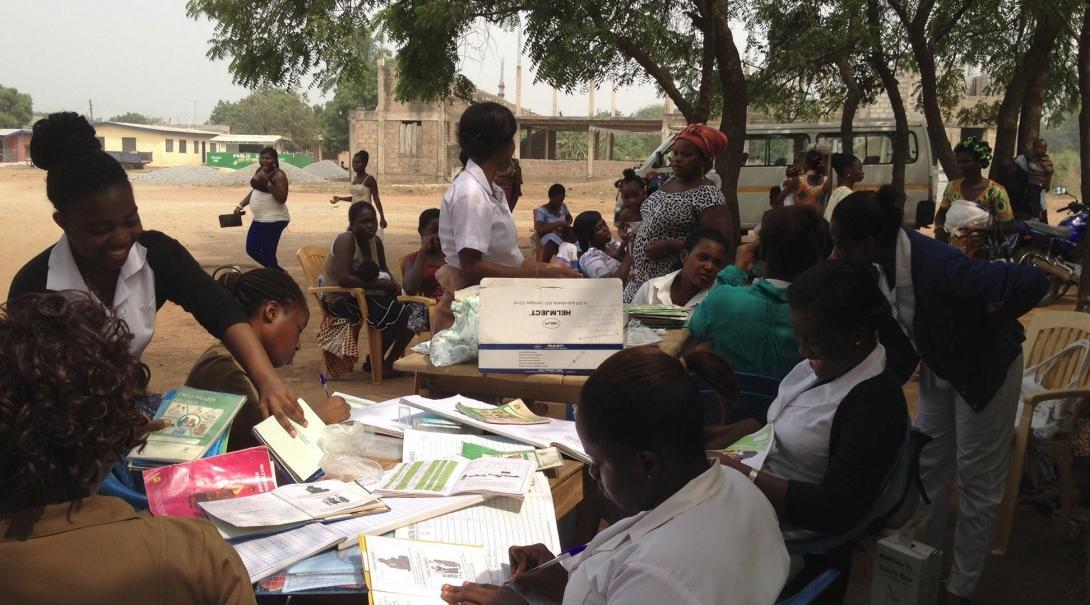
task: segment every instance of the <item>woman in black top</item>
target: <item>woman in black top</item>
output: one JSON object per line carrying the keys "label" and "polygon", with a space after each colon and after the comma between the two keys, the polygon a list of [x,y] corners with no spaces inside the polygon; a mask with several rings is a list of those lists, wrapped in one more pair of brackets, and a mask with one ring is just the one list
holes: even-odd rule
{"label": "woman in black top", "polygon": [[287,417],[305,423],[293,392],[281,381],[242,310],[225,290],[216,284],[180,243],[160,232],[144,231],[128,177],[118,162],[102,150],[92,126],[78,113],[56,113],[35,123],[31,147],[32,162],[46,172],[47,195],[55,208],[53,219],[64,233],[58,242],[27,263],[14,277],[9,292],[10,299],[29,292],[72,289],[88,292],[127,322],[133,335],[129,350],[139,357],[154,331],[155,312],[169,299],[189,311],[208,332],[222,341],[255,382],[261,400],[256,402],[263,416],[274,415],[292,433]]}

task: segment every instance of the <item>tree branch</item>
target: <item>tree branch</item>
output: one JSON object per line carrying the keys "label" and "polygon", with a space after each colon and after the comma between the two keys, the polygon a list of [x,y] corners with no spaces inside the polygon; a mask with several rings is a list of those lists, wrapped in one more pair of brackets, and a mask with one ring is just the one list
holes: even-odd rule
{"label": "tree branch", "polygon": [[963,0],[956,11],[951,17],[945,26],[941,30],[937,30],[932,39],[935,40],[943,40],[953,29],[959,20],[976,1],[977,0]]}

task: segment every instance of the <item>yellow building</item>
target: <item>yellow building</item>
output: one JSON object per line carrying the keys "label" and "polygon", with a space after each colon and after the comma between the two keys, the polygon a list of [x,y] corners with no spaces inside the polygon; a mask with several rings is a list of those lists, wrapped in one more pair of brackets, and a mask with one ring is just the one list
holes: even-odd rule
{"label": "yellow building", "polygon": [[158,125],[146,125],[104,121],[95,123],[96,135],[106,151],[139,152],[153,154],[149,166],[160,167],[187,165],[200,165],[205,163],[206,154],[214,150],[211,140],[222,133],[218,132]]}

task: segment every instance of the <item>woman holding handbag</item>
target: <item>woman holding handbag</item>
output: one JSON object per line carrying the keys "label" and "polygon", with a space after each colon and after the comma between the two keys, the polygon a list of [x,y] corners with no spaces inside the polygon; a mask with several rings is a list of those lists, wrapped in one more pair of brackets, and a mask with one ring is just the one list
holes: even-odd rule
{"label": "woman holding handbag", "polygon": [[235,208],[235,214],[244,214],[244,208],[249,205],[253,211],[253,220],[247,235],[246,248],[247,254],[262,266],[284,271],[279,265],[276,256],[279,240],[290,219],[286,204],[289,186],[286,174],[280,169],[276,149],[267,146],[260,152],[258,169],[250,182],[252,189]]}

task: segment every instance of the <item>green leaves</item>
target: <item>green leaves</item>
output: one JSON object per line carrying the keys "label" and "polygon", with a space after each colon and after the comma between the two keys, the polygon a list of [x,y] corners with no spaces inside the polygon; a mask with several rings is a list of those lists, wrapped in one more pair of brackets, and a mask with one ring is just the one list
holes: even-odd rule
{"label": "green leaves", "polygon": [[294,93],[270,88],[262,88],[237,102],[219,101],[213,110],[209,122],[230,125],[233,133],[280,135],[291,139],[295,147],[307,150],[317,142],[320,132],[320,128],[316,111],[306,104],[305,99]]}
{"label": "green leaves", "polygon": [[28,126],[33,118],[32,105],[32,99],[29,94],[21,93],[16,88],[8,88],[0,85],[0,128],[20,128]]}

